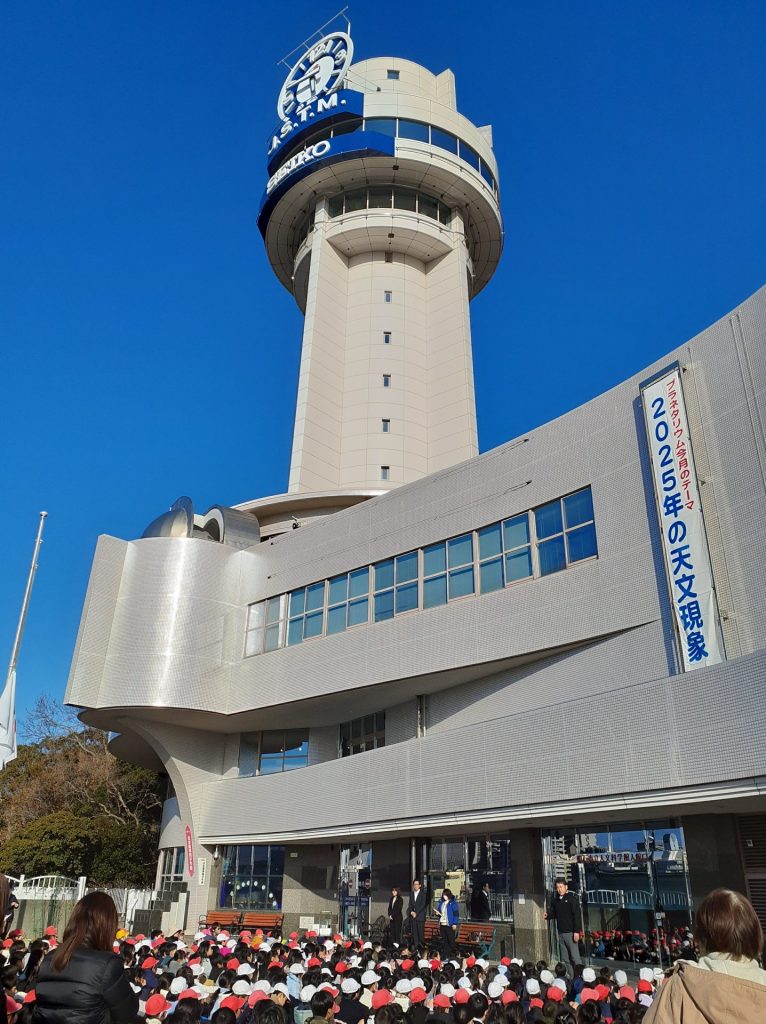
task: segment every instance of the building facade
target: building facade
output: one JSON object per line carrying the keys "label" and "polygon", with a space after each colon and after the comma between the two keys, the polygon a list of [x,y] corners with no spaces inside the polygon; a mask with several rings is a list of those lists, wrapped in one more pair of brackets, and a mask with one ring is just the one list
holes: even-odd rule
{"label": "building facade", "polygon": [[283,86],[259,221],[272,267],[306,313],[289,492],[199,514],[182,498],[137,540],[99,538],[66,695],[88,723],[114,731],[113,752],[168,773],[169,787],[160,842],[158,888],[183,880],[189,892],[188,926],[210,908],[284,910],[287,925],[375,929],[391,889],[419,876],[435,895],[446,883],[463,898],[488,880],[494,919],[508,946],[526,957],[546,953],[551,938],[542,913],[554,877],[564,874],[581,897],[584,931],[682,929],[702,895],[719,883],[746,891],[766,918],[766,438],[766,288],[665,358],[592,401],[481,456],[477,452],[468,305],[498,263],[502,234],[491,134],[457,114],[453,78],[390,57],[352,64],[348,35],[335,33],[310,47]]}

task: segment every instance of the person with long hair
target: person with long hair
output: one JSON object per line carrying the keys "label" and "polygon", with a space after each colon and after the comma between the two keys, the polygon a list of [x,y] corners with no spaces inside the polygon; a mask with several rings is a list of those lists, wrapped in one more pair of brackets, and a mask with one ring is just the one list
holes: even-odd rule
{"label": "person with long hair", "polygon": [[138,998],[131,987],[121,958],[113,953],[113,946],[118,924],[118,916],[114,902],[107,893],[92,891],[79,900],[67,925],[60,945],[45,957],[40,965],[37,979],[34,1024],[129,1024],[135,1020],[138,1010]]}
{"label": "person with long hair", "polygon": [[672,974],[662,985],[644,1019],[644,1024],[736,1024],[740,1022],[766,1021],[766,973],[758,963],[763,953],[764,936],[759,920],[749,900],[739,892],[719,887],[707,895],[696,912],[695,938],[702,952],[698,962],[678,960]]}

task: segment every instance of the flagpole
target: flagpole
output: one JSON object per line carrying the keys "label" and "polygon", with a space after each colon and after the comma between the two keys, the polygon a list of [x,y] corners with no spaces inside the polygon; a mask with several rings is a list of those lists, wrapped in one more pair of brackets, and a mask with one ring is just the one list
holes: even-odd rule
{"label": "flagpole", "polygon": [[35,544],[20,615],[12,650],[6,685],[10,682],[16,667],[26,620],[33,585],[38,565],[38,556],[42,541],[43,528],[48,514],[46,511],[41,511]]}

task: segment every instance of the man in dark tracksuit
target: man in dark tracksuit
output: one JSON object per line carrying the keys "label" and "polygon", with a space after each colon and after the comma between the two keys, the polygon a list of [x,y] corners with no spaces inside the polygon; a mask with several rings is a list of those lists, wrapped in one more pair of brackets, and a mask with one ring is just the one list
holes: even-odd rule
{"label": "man in dark tracksuit", "polygon": [[559,937],[561,958],[562,962],[569,961],[572,967],[576,964],[581,963],[578,944],[580,936],[580,909],[578,900],[574,893],[569,892],[567,883],[565,879],[560,878],[555,881],[555,892],[545,917],[554,919],[556,923]]}

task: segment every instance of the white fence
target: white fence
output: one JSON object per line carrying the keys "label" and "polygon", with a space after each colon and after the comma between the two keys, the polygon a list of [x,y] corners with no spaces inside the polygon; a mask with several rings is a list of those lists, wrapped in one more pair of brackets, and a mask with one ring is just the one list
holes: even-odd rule
{"label": "white fence", "polygon": [[28,877],[22,874],[18,879],[8,876],[10,881],[14,884],[14,894],[17,899],[52,900],[78,900],[86,893],[87,880],[85,876],[74,879],[56,875],[45,875]]}
{"label": "white fence", "polygon": [[[73,903],[80,899],[86,892],[95,890],[87,888],[87,879],[84,875],[76,879],[57,875],[45,875],[29,877],[22,875],[17,878],[8,875],[9,880],[13,885],[13,891],[17,900],[44,904]],[[126,929],[130,930],[136,910],[148,909],[154,894],[152,890],[123,887],[108,887],[101,890],[108,892],[113,899],[121,922]]]}

